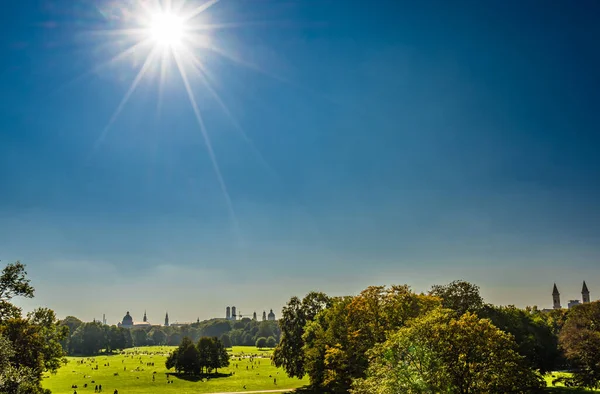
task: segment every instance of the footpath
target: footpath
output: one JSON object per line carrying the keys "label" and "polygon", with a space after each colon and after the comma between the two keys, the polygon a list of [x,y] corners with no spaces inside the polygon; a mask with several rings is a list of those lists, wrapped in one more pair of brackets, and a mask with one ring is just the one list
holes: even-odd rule
{"label": "footpath", "polygon": [[251,394],[270,393],[281,393],[288,392],[290,393],[296,390],[294,389],[278,389],[274,390],[267,390],[251,391],[231,392],[206,393],[209,394]]}

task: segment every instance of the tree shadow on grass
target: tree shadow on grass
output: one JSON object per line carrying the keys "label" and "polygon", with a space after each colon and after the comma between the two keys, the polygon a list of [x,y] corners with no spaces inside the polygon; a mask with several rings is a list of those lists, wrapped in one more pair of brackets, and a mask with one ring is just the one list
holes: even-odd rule
{"label": "tree shadow on grass", "polygon": [[[329,394],[325,391],[324,391],[317,389],[312,388],[308,386],[298,388],[294,390],[290,391],[290,393],[297,394]],[[286,394],[288,393],[283,393]]]}
{"label": "tree shadow on grass", "polygon": [[587,394],[598,392],[593,390],[588,390],[581,388],[572,388],[561,386],[558,387],[548,387],[546,388],[546,392],[553,394],[578,394],[589,393]]}
{"label": "tree shadow on grass", "polygon": [[175,378],[191,382],[197,382],[201,381],[205,379],[214,379],[225,378],[233,375],[222,373],[216,373],[197,375],[192,375],[180,373],[169,373],[169,376],[175,377]]}

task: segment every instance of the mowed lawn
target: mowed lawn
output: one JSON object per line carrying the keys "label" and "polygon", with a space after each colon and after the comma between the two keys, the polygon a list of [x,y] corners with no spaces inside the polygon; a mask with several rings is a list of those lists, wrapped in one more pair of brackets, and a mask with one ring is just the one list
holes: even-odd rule
{"label": "mowed lawn", "polygon": [[580,394],[587,393],[591,394],[596,393],[600,393],[600,390],[588,390],[579,388],[575,388],[565,387],[562,383],[558,383],[554,387],[551,382],[556,378],[563,376],[567,377],[571,375],[567,373],[558,372],[554,372],[554,373],[546,375],[545,378],[547,386],[547,390],[549,393],[560,394]]}
{"label": "mowed lawn", "polygon": [[[165,361],[168,355],[176,347],[142,347],[129,349],[121,354],[115,355],[91,357],[68,357],[68,363],[55,374],[47,374],[44,379],[44,388],[50,389],[55,394],[72,394],[74,390],[71,385],[78,385],[77,393],[94,393],[95,386],[101,384],[104,393],[112,394],[116,388],[120,394],[141,393],[176,393],[180,394],[236,392],[285,389],[292,389],[304,386],[309,382],[305,379],[288,378],[282,369],[274,367],[271,363],[270,357],[272,352],[260,350],[254,347],[233,347],[229,368],[219,369],[219,373],[228,374],[232,372],[232,376],[226,376],[200,381],[193,378],[170,376],[168,384],[167,373],[172,372],[165,369]],[[253,362],[249,361],[251,354],[255,356]],[[147,363],[154,363],[153,367]],[[87,382],[87,388],[83,387]]]}

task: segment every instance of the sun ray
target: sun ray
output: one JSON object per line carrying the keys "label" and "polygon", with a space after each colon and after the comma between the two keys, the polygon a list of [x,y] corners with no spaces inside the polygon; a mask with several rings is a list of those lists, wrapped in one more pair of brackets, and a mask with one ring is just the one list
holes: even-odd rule
{"label": "sun ray", "polygon": [[213,30],[226,29],[231,29],[245,27],[259,27],[276,26],[282,23],[277,21],[253,21],[251,22],[235,22],[213,23],[199,24],[190,26],[188,30],[191,31]]}
{"label": "sun ray", "polygon": [[96,141],[95,146],[94,144],[94,152],[103,141],[107,134],[110,128],[117,118],[141,80],[152,63],[152,62],[157,50],[155,47],[147,57],[144,63],[117,108],[111,117],[108,123],[103,130],[101,134]]}
{"label": "sun ray", "polygon": [[197,104],[183,64],[179,54],[177,50],[173,50],[173,56],[178,69],[181,76],[197,121],[202,135],[206,145],[208,153],[227,205],[235,231],[238,237],[241,236],[239,226],[233,205],[223,177],[220,170],[212,145],[203,120]]}
{"label": "sun ray", "polygon": [[190,40],[194,45],[196,47],[209,50],[228,60],[264,75],[268,76],[281,82],[289,83],[291,82],[284,78],[266,71],[257,65],[244,60],[238,56],[234,55],[206,40],[203,36],[199,35],[191,35]]}
{"label": "sun ray", "polygon": [[128,37],[137,35],[141,36],[146,33],[146,29],[139,27],[134,28],[116,29],[98,29],[90,31],[85,35],[92,36],[96,36],[98,35],[106,37],[107,36],[119,36]]}
{"label": "sun ray", "polygon": [[167,68],[167,63],[169,59],[169,51],[165,49],[162,52],[160,62],[159,86],[158,100],[157,109],[157,114],[160,114],[161,109],[162,105],[162,101],[164,92],[164,86],[166,78]]}
{"label": "sun ray", "polygon": [[256,65],[245,60],[238,56],[229,53],[225,50],[215,45],[211,42],[209,42],[201,36],[197,35],[192,35],[189,40],[194,43],[196,47],[212,51],[222,57],[256,72],[288,85],[294,88],[319,98],[328,102],[333,102],[332,100],[304,86],[298,84],[288,79],[267,71]]}
{"label": "sun ray", "polygon": [[198,60],[196,56],[192,55],[192,61],[204,85],[212,96],[217,102],[236,130],[241,136],[264,167],[273,175],[277,176],[276,172],[269,164],[251,139],[247,134],[213,87],[210,81],[210,76],[202,63]]}
{"label": "sun ray", "polygon": [[131,46],[113,57],[107,61],[97,65],[68,81],[62,84],[56,89],[55,94],[61,91],[91,75],[99,72],[103,69],[121,60],[127,56],[133,54],[138,49],[143,46],[148,44],[149,40],[147,39],[136,43]]}
{"label": "sun ray", "polygon": [[186,20],[190,20],[194,18],[195,17],[220,1],[221,0],[208,0],[203,4],[196,8],[187,15],[185,16]]}

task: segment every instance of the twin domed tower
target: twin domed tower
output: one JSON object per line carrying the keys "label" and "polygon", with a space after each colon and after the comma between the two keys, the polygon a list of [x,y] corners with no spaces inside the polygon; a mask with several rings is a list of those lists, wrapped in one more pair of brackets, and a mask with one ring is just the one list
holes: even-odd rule
{"label": "twin domed tower", "polygon": [[[560,294],[555,282],[553,289],[552,295],[553,299],[553,309],[562,309],[560,298]],[[590,303],[590,293],[588,289],[585,281],[583,281],[582,292],[581,290],[582,298],[582,303]],[[568,308],[580,304],[579,300],[570,300],[568,304]]]}

